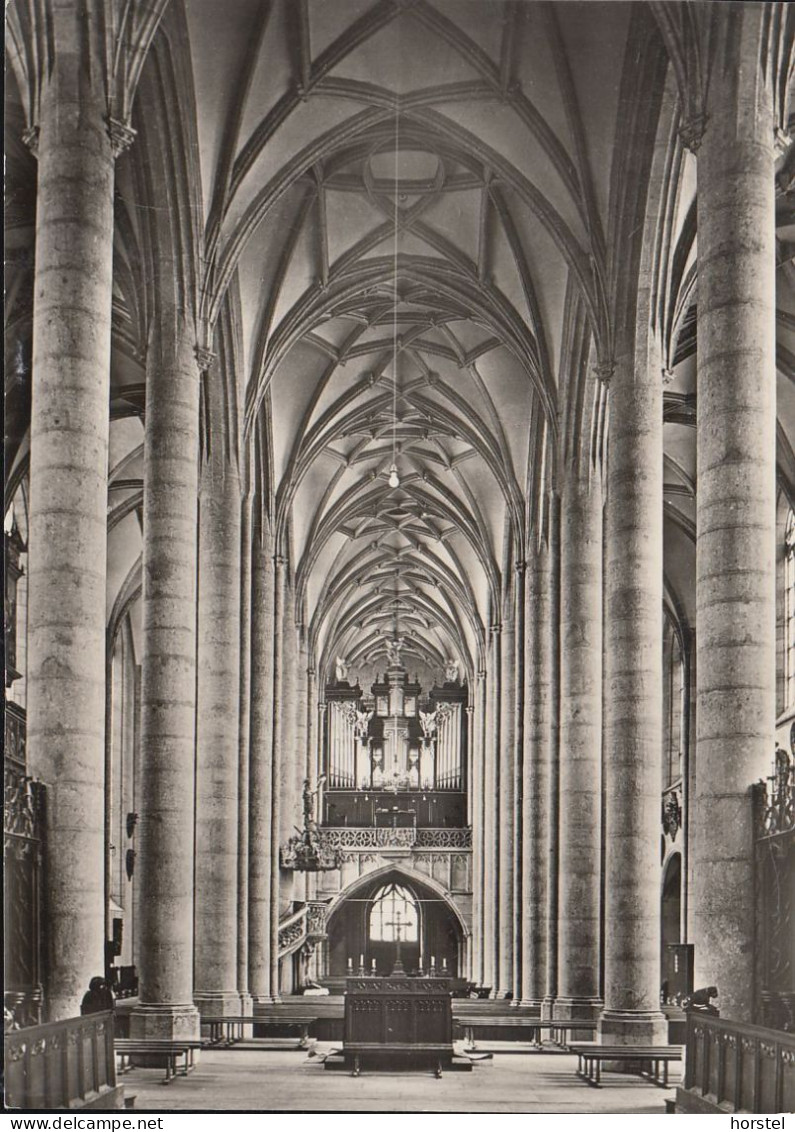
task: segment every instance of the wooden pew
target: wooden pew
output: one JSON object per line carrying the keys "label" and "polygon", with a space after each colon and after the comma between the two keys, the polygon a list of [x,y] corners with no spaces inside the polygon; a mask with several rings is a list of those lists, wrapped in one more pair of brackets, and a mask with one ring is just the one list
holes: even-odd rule
{"label": "wooden pew", "polygon": [[[123,1074],[133,1067],[131,1058],[136,1055],[155,1057],[166,1064],[155,1066],[161,1068],[165,1067],[166,1074],[161,1084],[168,1085],[178,1076],[187,1076],[194,1067],[194,1052],[207,1044],[200,1039],[118,1038],[114,1040],[114,1051],[119,1060],[118,1073]],[[183,1067],[179,1066],[180,1059],[184,1059]]]}
{"label": "wooden pew", "polygon": [[301,1035],[296,1049],[307,1050],[309,1043],[309,1027],[318,1021],[318,1016],[301,1011],[296,1013],[276,1012],[259,1015],[228,1015],[204,1017],[201,1021],[202,1026],[208,1026],[210,1030],[210,1042],[215,1045],[223,1043],[231,1045],[244,1039],[244,1027],[249,1026],[261,1026],[265,1028],[276,1028],[286,1026],[300,1027]]}
{"label": "wooden pew", "polygon": [[532,1035],[530,1039],[537,1049],[542,1049],[542,1033],[548,1030],[551,1041],[565,1049],[569,1047],[566,1040],[567,1033],[574,1031],[596,1032],[596,1022],[592,1020],[543,1020],[531,1017],[504,1015],[486,1015],[480,1014],[466,1015],[462,1013],[457,1015],[454,1020],[464,1032],[465,1048],[476,1050],[475,1033],[479,1030],[495,1028],[509,1030],[520,1028],[530,1030]]}
{"label": "wooden pew", "polygon": [[604,1045],[594,1042],[574,1042],[569,1047],[578,1057],[577,1075],[594,1087],[599,1087],[601,1083],[601,1066],[604,1061],[623,1063],[627,1065],[640,1064],[640,1074],[654,1084],[664,1088],[668,1086],[668,1067],[670,1062],[682,1061],[682,1048],[678,1046],[626,1046]]}

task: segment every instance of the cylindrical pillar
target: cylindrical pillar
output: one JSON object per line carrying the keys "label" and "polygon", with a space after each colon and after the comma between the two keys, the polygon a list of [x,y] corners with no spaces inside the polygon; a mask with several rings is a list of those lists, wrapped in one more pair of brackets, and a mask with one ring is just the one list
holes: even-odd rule
{"label": "cylindrical pillar", "polygon": [[[314,787],[320,774],[318,752],[318,697],[316,671],[308,662],[305,674],[306,684],[305,704],[299,703],[299,709],[305,712],[306,741],[305,764],[305,776]],[[310,900],[316,898],[318,874],[309,873],[306,878],[306,897]],[[318,824],[321,820],[320,803],[321,799],[320,790],[316,789],[315,802]],[[307,662],[309,657],[307,652],[306,656]]]}
{"label": "cylindrical pillar", "polygon": [[599,995],[601,828],[602,648],[602,496],[598,473],[594,472],[589,483],[573,471],[564,484],[561,511],[561,642],[558,957],[558,990],[555,1006],[556,1018],[595,1018],[602,1001]]}
{"label": "cylindrical pillar", "polygon": [[499,811],[498,786],[498,763],[500,747],[500,721],[499,717],[500,695],[500,662],[501,658],[500,639],[501,626],[497,623],[491,627],[491,637],[486,682],[486,732],[484,757],[482,906],[483,920],[483,981],[491,990],[493,997],[497,992],[497,950],[499,937],[497,904],[498,900],[498,829],[497,822]]}
{"label": "cylindrical pillar", "polygon": [[143,571],[143,619],[141,784],[138,867],[140,882],[139,928],[140,1004],[131,1016],[131,1036],[142,1037],[198,1034],[198,1015],[193,1002],[192,963],[194,935],[194,795],[195,765],[197,512],[199,415],[199,377],[191,335],[176,315],[176,329],[161,327],[148,363],[144,474]]}
{"label": "cylindrical pillar", "polygon": [[559,846],[559,723],[560,701],[560,648],[559,644],[560,608],[560,495],[552,491],[549,500],[549,567],[548,642],[550,669],[548,710],[549,728],[548,831],[547,858],[548,862],[547,905],[546,917],[547,935],[546,989],[542,1017],[551,1018],[557,993],[558,971],[558,868]]}
{"label": "cylindrical pillar", "polygon": [[497,997],[503,999],[508,994],[518,994],[513,985],[513,891],[514,869],[513,852],[515,724],[514,639],[514,627],[512,619],[505,619],[501,636],[500,736],[497,791],[498,815],[497,831],[499,861],[497,901],[498,944]]}
{"label": "cylindrical pillar", "polygon": [[513,920],[512,924],[513,944],[513,968],[512,983],[514,1002],[519,1004],[522,992],[522,845],[523,831],[522,818],[523,794],[524,710],[525,626],[525,576],[526,564],[522,562],[516,565],[514,654],[512,672],[512,683],[514,703],[514,746],[513,767],[514,799],[512,821],[514,842],[513,847]]}
{"label": "cylindrical pillar", "polygon": [[616,1044],[656,1043],[667,1040],[665,1020],[660,1011],[660,834],[662,719],[662,375],[659,361],[646,341],[651,332],[643,327],[626,346],[611,379],[605,582],[606,620],[605,775],[605,967],[604,1009],[598,1025],[601,1041]]}
{"label": "cylindrical pillar", "polygon": [[[226,454],[218,436],[202,473],[200,499],[199,554],[196,791],[194,1001],[203,1015],[235,1014],[240,1008],[237,973],[239,748],[238,726],[240,683],[240,479],[236,468]],[[220,375],[214,365],[204,379],[216,388],[209,397],[220,400]]]}
{"label": "cylindrical pillar", "polygon": [[272,857],[274,601],[274,577],[271,538],[261,514],[262,500],[256,495],[253,502],[251,551],[252,561],[250,707],[249,786],[249,854],[248,871],[249,990],[255,1002],[271,1001],[271,913]]}
{"label": "cylindrical pillar", "polygon": [[273,698],[274,702],[271,813],[269,836],[271,844],[270,937],[270,995],[275,1000],[280,999],[279,960],[279,928],[281,907],[279,850],[283,839],[283,815],[289,811],[289,799],[285,798],[284,763],[290,727],[288,706],[285,696],[286,670],[288,662],[285,644],[285,634],[287,594],[287,565],[284,556],[276,555],[274,559],[274,611]]}
{"label": "cylindrical pillar", "polygon": [[692,904],[697,985],[717,985],[721,1013],[739,1021],[752,1021],[754,977],[754,848],[750,786],[770,772],[774,752],[775,694],[776,292],[774,124],[767,78],[761,71],[760,37],[766,34],[766,5],[746,5],[740,12],[716,13],[719,44],[711,74],[707,127],[698,154],[697,675],[694,890]]}
{"label": "cylindrical pillar", "polygon": [[[104,972],[104,845],[105,611],[107,522],[107,491],[113,232],[114,149],[104,115],[105,95],[91,87],[83,54],[60,51],[57,41],[52,68],[43,79],[39,117],[30,468],[30,499],[27,684],[27,745],[30,770],[48,783],[45,884],[48,916],[44,961],[45,998],[50,1021],[76,1015],[91,977]],[[63,28],[69,40],[74,29]]]}
{"label": "cylindrical pillar", "polygon": [[528,565],[525,629],[527,652],[525,706],[525,737],[523,767],[522,908],[523,914],[521,1003],[540,1008],[547,990],[548,931],[548,858],[550,840],[549,789],[551,754],[550,688],[551,678],[550,575],[549,547],[543,542],[534,549]]}
{"label": "cylindrical pillar", "polygon": [[472,776],[469,786],[469,792],[472,799],[472,889],[473,895],[472,954],[472,980],[482,986],[484,982],[483,957],[483,869],[485,848],[483,815],[485,794],[484,769],[485,706],[486,697],[485,692],[486,673],[481,669],[477,674],[472,733],[473,750],[472,765]]}
{"label": "cylindrical pillar", "polygon": [[250,731],[251,667],[251,497],[248,488],[241,502],[240,545],[240,687],[238,709],[238,865],[237,874],[238,896],[237,919],[237,982],[242,1014],[251,1014],[252,1003],[249,987],[248,955],[249,951],[249,893],[248,889],[249,857]]}

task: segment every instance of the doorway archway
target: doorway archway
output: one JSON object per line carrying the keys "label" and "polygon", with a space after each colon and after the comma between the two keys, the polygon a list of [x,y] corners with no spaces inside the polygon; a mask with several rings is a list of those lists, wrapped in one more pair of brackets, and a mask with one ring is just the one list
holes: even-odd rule
{"label": "doorway archway", "polygon": [[417,972],[421,965],[426,974],[433,960],[438,972],[446,971],[451,977],[457,977],[464,967],[464,927],[450,901],[414,874],[395,868],[381,870],[364,878],[343,895],[328,918],[328,977],[342,977],[363,965],[368,974],[387,975],[391,973],[397,954],[397,936],[400,935],[401,960],[408,975]]}

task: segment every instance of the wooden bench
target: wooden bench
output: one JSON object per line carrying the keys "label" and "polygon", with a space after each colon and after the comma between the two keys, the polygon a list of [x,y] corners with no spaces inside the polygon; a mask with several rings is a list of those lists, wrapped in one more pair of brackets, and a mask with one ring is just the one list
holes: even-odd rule
{"label": "wooden bench", "polygon": [[[205,1043],[198,1039],[159,1039],[115,1038],[114,1043],[114,1051],[119,1060],[118,1073],[122,1074],[133,1068],[131,1058],[135,1055],[155,1056],[165,1061],[166,1074],[161,1084],[170,1084],[178,1075],[185,1076],[194,1069],[194,1051],[203,1047]],[[180,1069],[179,1061],[184,1058],[184,1063]]]}
{"label": "wooden bench", "polygon": [[596,1032],[596,1022],[592,1020],[542,1020],[530,1017],[514,1017],[502,1015],[466,1015],[460,1014],[454,1018],[454,1022],[464,1030],[464,1039],[465,1047],[476,1051],[475,1031],[490,1028],[510,1029],[523,1028],[533,1032],[530,1039],[536,1048],[542,1048],[542,1031],[549,1031],[551,1041],[564,1048],[569,1048],[566,1041],[567,1032],[576,1031]]}
{"label": "wooden bench", "polygon": [[296,1049],[306,1050],[309,1045],[309,1027],[318,1021],[318,1016],[301,1013],[290,1014],[285,1012],[251,1016],[231,1015],[204,1017],[201,1021],[202,1026],[208,1026],[210,1031],[209,1040],[214,1045],[223,1043],[231,1045],[244,1039],[243,1029],[247,1026],[262,1026],[266,1028],[289,1026],[299,1027],[301,1035]]}
{"label": "wooden bench", "polygon": [[668,1087],[668,1067],[670,1062],[682,1061],[682,1048],[678,1046],[627,1046],[603,1045],[595,1042],[571,1043],[570,1050],[578,1055],[577,1075],[594,1087],[599,1087],[601,1082],[601,1065],[603,1061],[618,1062],[628,1065],[639,1064],[641,1075],[660,1087]]}

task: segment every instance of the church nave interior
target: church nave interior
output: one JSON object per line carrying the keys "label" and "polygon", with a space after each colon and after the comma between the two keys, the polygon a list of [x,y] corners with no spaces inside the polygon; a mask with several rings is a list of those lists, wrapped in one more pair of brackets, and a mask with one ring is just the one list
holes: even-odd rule
{"label": "church nave interior", "polygon": [[[776,1111],[795,1104],[792,1044],[795,1027],[795,274],[795,166],[790,99],[795,21],[790,4],[582,0],[9,0],[6,16],[5,859],[6,1027],[12,1034],[77,1019],[92,977],[114,989],[116,1037],[141,1044],[203,1040],[211,1018],[260,1018],[263,1027],[319,1010],[310,1037],[339,1043],[346,987],[399,973],[412,986],[448,985],[458,1016],[528,1019],[517,1040],[551,1036],[530,1023],[583,1022],[579,1040],[632,1048],[683,1044],[692,992],[717,987],[697,1004],[721,1059],[747,1040],[756,1060],[676,1092],[677,1111]],[[769,1085],[763,1044],[778,1051]],[[454,1088],[475,1089],[479,1065]]]}

